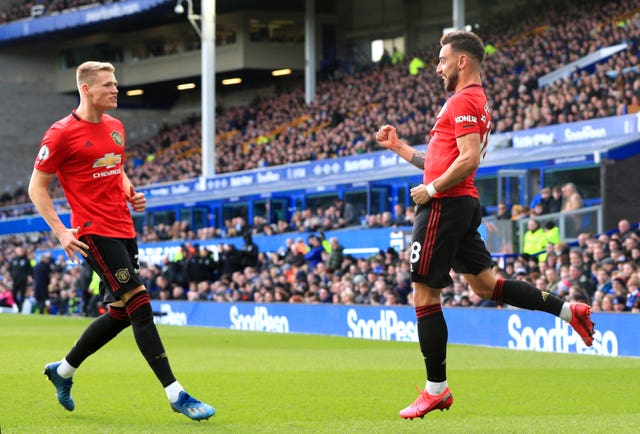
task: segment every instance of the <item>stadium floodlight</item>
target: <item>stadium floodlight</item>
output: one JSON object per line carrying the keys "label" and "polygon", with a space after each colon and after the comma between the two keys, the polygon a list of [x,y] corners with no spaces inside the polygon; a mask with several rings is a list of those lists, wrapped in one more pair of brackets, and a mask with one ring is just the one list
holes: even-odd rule
{"label": "stadium floodlight", "polygon": [[132,89],[127,91],[126,90],[126,95],[129,96],[137,96],[145,94],[143,89]]}
{"label": "stadium floodlight", "polygon": [[187,83],[178,84],[176,89],[182,91],[185,90],[190,90],[195,88],[196,86],[196,84],[191,82]]}
{"label": "stadium floodlight", "polygon": [[286,68],[282,69],[274,70],[270,73],[275,77],[289,75],[293,72],[292,71],[290,68]]}
{"label": "stadium floodlight", "polygon": [[202,38],[202,32],[200,27],[195,21],[201,19],[200,15],[194,14],[193,9],[193,0],[177,0],[174,10],[175,13],[180,15],[184,13],[185,11],[183,4],[185,1],[187,4],[187,17],[197,34]]}
{"label": "stadium floodlight", "polygon": [[231,85],[242,84],[242,79],[238,77],[234,77],[232,78],[224,79],[221,81],[222,85],[226,85],[224,86]]}

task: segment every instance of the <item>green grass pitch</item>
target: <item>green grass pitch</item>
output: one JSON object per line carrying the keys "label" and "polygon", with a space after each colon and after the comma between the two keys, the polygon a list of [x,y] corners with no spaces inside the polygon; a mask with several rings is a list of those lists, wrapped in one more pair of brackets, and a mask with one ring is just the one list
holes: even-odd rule
{"label": "green grass pitch", "polygon": [[455,401],[450,411],[430,413],[423,420],[404,421],[396,413],[418,396],[415,387],[424,385],[424,368],[417,344],[304,335],[282,335],[206,328],[159,326],[175,375],[190,393],[216,407],[217,415],[209,420],[197,423],[171,411],[162,388],[136,348],[130,328],[89,359],[75,375],[72,395],[76,404],[75,412],[66,412],[56,401],[54,389],[41,372],[45,363],[62,358],[90,320],[44,316],[0,315],[0,433],[180,433],[203,432],[230,433],[394,433],[417,432],[487,433],[640,433],[640,359],[528,352],[468,346],[449,345],[448,378]]}

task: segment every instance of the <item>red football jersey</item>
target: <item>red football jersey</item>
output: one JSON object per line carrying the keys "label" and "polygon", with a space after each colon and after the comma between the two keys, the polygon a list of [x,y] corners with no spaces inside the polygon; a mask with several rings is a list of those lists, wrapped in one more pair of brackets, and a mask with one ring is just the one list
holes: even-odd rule
{"label": "red football jersey", "polygon": [[104,114],[100,123],[92,123],[84,121],[74,112],[53,124],[44,134],[34,168],[57,175],[71,209],[71,223],[73,228],[80,227],[78,235],[92,234],[117,238],[135,238],[135,230],[123,187],[123,174],[125,136],[123,124],[114,117]]}
{"label": "red football jersey", "polygon": [[[427,147],[423,183],[426,185],[442,175],[459,155],[456,138],[472,133],[479,133],[481,140],[481,160],[484,156],[491,127],[490,109],[482,85],[473,84],[465,87],[451,96],[442,108],[430,133],[431,137]],[[457,185],[444,192],[437,192],[436,197],[470,196],[478,198],[478,193],[474,183],[475,171]]]}

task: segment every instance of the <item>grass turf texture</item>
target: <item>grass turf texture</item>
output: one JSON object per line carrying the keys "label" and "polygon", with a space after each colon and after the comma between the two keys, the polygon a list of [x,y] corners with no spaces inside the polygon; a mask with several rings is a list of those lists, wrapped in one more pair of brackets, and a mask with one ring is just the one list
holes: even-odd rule
{"label": "grass turf texture", "polygon": [[163,390],[138,352],[130,328],[86,361],[75,375],[72,393],[77,408],[70,414],[56,402],[54,388],[41,373],[45,363],[61,359],[88,323],[89,319],[36,316],[0,315],[0,433],[187,433],[192,432],[247,433],[313,432],[322,433],[401,433],[408,432],[513,433],[640,432],[640,359],[527,352],[455,345],[449,346],[448,365],[449,381],[455,401],[450,411],[431,413],[421,420],[405,421],[398,417],[398,411],[417,397],[415,386],[424,386],[424,368],[417,344],[303,335],[283,335],[204,328],[159,326],[175,375],[190,393],[216,407],[217,415],[199,424],[171,411]]}

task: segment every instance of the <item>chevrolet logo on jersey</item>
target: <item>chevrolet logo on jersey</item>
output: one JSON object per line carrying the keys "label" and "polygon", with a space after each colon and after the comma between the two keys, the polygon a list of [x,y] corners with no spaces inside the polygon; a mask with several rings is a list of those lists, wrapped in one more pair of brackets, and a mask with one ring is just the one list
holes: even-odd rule
{"label": "chevrolet logo on jersey", "polygon": [[121,163],[122,159],[122,154],[108,153],[103,156],[103,157],[96,160],[93,165],[93,168],[112,168]]}

